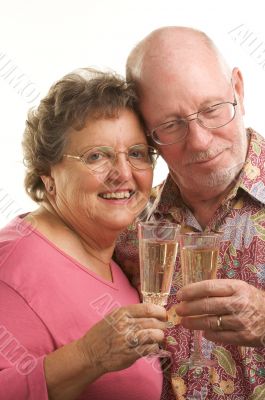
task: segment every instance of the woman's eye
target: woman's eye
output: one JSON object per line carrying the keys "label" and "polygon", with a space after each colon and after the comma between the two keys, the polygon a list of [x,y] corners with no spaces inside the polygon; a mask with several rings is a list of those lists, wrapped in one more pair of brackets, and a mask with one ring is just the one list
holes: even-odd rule
{"label": "woman's eye", "polygon": [[135,151],[131,151],[129,154],[129,157],[136,158],[144,158],[145,156],[145,152],[143,151],[137,150],[133,150]]}
{"label": "woman's eye", "polygon": [[99,161],[105,158],[105,157],[104,153],[98,152],[92,152],[94,153],[90,153],[86,154],[83,156],[85,163],[89,164],[92,163]]}

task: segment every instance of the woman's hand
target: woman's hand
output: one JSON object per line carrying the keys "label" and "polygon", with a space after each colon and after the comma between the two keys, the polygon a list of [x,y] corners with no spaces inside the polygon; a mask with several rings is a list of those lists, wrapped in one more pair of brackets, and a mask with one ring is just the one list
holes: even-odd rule
{"label": "woman's hand", "polygon": [[97,365],[101,369],[102,373],[119,370],[129,367],[139,358],[158,351],[158,344],[162,342],[164,338],[164,331],[167,327],[166,320],[166,310],[161,306],[150,304],[136,304],[116,309],[109,314],[102,320],[92,327],[82,339],[80,339],[78,344],[84,356],[88,367],[92,365]]}

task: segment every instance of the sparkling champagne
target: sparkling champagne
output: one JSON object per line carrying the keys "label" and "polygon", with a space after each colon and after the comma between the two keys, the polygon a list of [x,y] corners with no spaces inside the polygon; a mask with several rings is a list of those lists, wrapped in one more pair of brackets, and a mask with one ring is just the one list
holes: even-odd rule
{"label": "sparkling champagne", "polygon": [[143,297],[143,301],[146,302],[162,305],[166,304],[170,289],[173,275],[178,245],[177,240],[165,240],[139,239],[140,258],[141,290]]}
{"label": "sparkling champagne", "polygon": [[216,277],[217,263],[219,249],[214,247],[210,247],[200,248],[191,245],[182,247],[180,254],[181,258],[182,276],[183,281],[183,285],[184,285],[204,280],[213,279]]}

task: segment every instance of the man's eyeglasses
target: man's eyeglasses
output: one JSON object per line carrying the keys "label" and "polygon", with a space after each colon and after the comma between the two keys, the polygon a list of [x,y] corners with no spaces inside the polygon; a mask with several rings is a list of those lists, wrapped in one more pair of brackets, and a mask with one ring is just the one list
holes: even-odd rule
{"label": "man's eyeglasses", "polygon": [[143,170],[154,167],[159,154],[157,150],[154,147],[143,144],[140,144],[129,147],[126,151],[115,151],[115,149],[111,147],[105,146],[93,147],[89,149],[83,154],[80,156],[65,154],[62,156],[69,158],[75,159],[82,162],[90,171],[97,173],[103,173],[108,171],[115,165],[117,158],[118,154],[125,154],[128,161],[132,167],[138,170]]}
{"label": "man's eyeglasses", "polygon": [[187,135],[189,128],[189,122],[196,120],[200,126],[210,129],[216,129],[224,126],[231,122],[234,118],[236,113],[236,109],[237,103],[234,92],[234,102],[224,102],[213,105],[204,109],[191,114],[185,117],[169,121],[161,124],[151,131],[148,135],[151,136],[154,142],[160,145],[168,145],[176,143],[184,139]]}

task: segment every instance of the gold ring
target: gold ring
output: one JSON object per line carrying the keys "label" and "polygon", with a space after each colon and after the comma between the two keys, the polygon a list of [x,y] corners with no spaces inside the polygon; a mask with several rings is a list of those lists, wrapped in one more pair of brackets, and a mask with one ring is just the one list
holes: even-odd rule
{"label": "gold ring", "polygon": [[220,329],[222,328],[222,316],[217,316],[217,328]]}

